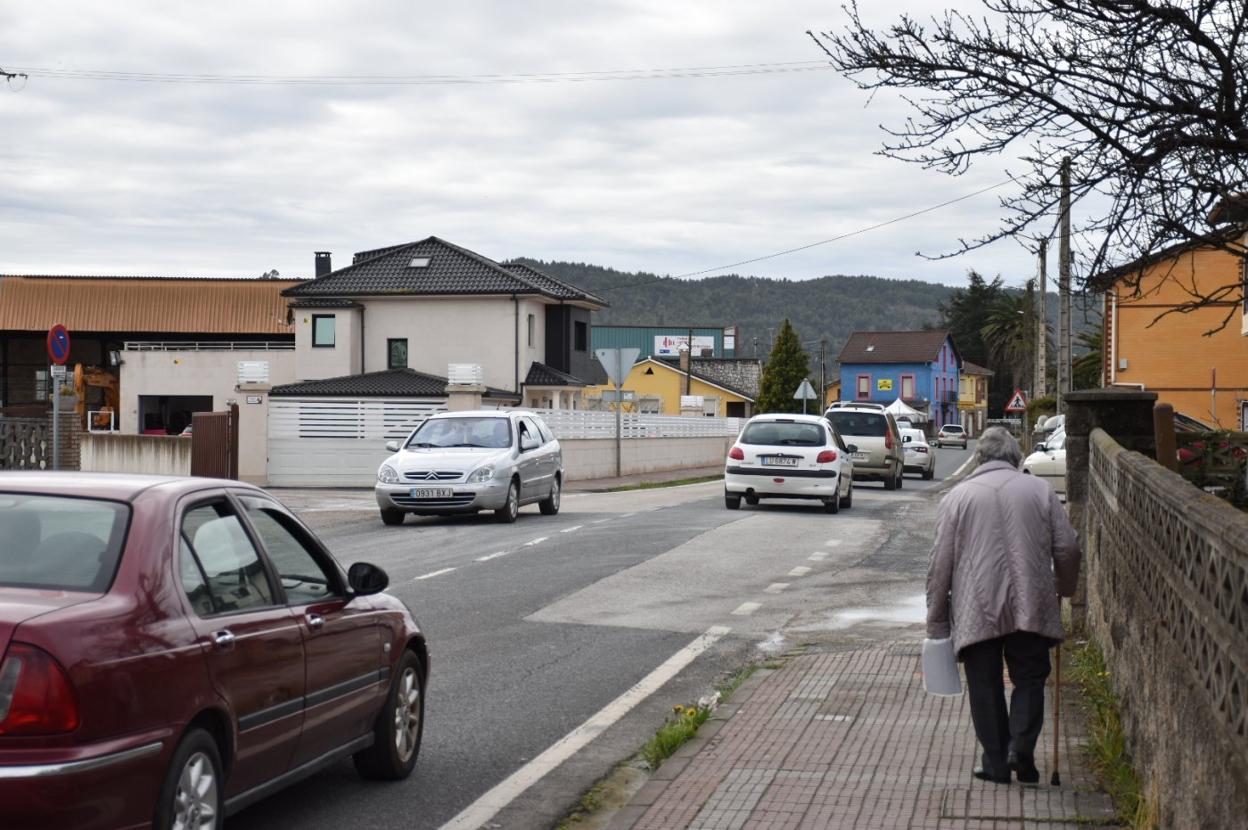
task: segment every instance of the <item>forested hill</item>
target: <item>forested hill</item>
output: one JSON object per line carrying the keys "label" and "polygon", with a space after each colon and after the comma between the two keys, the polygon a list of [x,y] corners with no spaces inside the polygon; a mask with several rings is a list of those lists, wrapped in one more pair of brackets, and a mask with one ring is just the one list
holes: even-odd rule
{"label": "forested hill", "polygon": [[789,317],[812,360],[817,359],[819,337],[826,335],[829,341],[829,361],[833,361],[851,332],[858,330],[914,330],[936,325],[940,318],[938,306],[950,296],[952,287],[914,280],[896,280],[865,276],[832,276],[800,281],[731,276],[684,280],[644,273],[629,273],[587,264],[528,260],[532,266],[606,299],[611,307],[595,314],[594,323],[653,325],[738,325],[743,338],[737,355],[753,356],[753,338],[758,336],[759,356],[766,358],[771,338],[784,318]]}

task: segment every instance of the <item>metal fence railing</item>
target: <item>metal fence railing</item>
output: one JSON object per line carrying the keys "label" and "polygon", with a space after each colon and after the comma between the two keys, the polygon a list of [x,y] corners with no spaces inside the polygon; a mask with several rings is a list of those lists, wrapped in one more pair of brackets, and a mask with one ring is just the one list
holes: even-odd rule
{"label": "metal fence railing", "polygon": [[[624,412],[621,416],[621,436],[627,438],[736,437],[747,419],[736,418],[683,417]],[[572,410],[534,410],[551,428],[559,439],[615,438],[616,414],[610,411]]]}

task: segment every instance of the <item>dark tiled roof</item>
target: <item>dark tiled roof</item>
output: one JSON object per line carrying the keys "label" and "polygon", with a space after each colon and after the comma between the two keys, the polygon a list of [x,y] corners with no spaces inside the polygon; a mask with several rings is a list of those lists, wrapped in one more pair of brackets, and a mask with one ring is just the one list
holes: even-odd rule
{"label": "dark tiled roof", "polygon": [[322,309],[323,308],[362,308],[360,304],[351,300],[339,298],[311,298],[313,299],[298,300],[290,303],[290,308]]}
{"label": "dark tiled roof", "polygon": [[[751,402],[756,399],[756,395],[726,382],[720,378],[703,371],[698,365],[696,357],[691,364],[691,374],[695,378],[725,389]],[[679,358],[653,357],[649,359],[683,373],[679,366]]]}
{"label": "dark tiled roof", "polygon": [[949,332],[942,330],[922,331],[853,332],[837,358],[840,364],[930,363],[936,360],[945,341],[949,336]]}
{"label": "dark tiled roof", "polygon": [[992,370],[964,360],[960,371],[964,374],[991,376],[995,374]]}
{"label": "dark tiled roof", "polygon": [[[304,298],[317,296],[352,297],[375,295],[541,295],[557,299],[601,303],[596,298],[545,275],[539,280],[523,273],[515,272],[488,258],[435,237],[416,242],[358,253],[352,264],[316,279],[304,282],[285,292],[286,296]],[[428,265],[421,267],[411,267],[412,260],[419,257],[428,258]]]}
{"label": "dark tiled roof", "polygon": [[551,295],[561,299],[580,300],[589,299],[605,307],[609,303],[596,296],[561,281],[524,263],[512,262],[502,264],[511,272],[531,282]]}
{"label": "dark tiled roof", "polygon": [[525,382],[526,386],[555,387],[586,387],[587,382],[562,371],[535,361],[530,367]]}
{"label": "dark tiled roof", "polygon": [[[281,397],[292,396],[408,397],[446,397],[447,378],[422,373],[409,368],[390,370],[275,386],[270,390],[270,396]],[[487,387],[486,398],[517,398],[517,394]]]}

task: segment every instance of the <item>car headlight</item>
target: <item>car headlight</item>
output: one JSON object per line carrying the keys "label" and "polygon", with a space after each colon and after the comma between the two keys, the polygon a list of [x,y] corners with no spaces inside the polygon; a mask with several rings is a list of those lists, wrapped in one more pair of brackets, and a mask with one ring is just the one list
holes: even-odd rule
{"label": "car headlight", "polygon": [[378,479],[381,483],[390,484],[396,484],[400,482],[399,476],[394,468],[387,464],[383,464],[380,468],[378,474]]}
{"label": "car headlight", "polygon": [[466,480],[469,483],[483,483],[491,480],[494,476],[494,467],[487,465],[479,468],[471,473]]}

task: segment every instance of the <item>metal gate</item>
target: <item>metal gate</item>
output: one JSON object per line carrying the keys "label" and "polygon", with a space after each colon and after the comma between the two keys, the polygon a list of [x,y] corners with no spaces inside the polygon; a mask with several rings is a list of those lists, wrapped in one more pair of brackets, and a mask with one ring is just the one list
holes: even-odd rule
{"label": "metal gate", "polygon": [[227,412],[194,413],[192,419],[192,446],[191,475],[217,478],[238,479],[239,440],[238,431],[238,406],[233,404]]}

